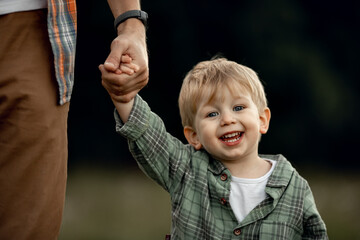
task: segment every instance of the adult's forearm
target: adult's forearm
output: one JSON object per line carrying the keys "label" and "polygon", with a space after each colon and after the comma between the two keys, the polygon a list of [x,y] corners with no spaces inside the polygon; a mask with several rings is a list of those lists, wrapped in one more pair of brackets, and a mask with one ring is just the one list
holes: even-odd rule
{"label": "adult's forearm", "polygon": [[113,14],[114,18],[115,18],[121,14],[129,10],[135,10],[140,9],[140,0],[108,0],[108,3],[111,10]]}

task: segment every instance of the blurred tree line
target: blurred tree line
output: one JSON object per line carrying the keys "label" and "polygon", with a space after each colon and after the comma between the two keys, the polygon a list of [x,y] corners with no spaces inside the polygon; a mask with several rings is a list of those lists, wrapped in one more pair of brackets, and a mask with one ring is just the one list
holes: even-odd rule
{"label": "blurred tree line", "polygon": [[[246,1],[224,0],[189,0],[175,1],[158,0],[154,1],[142,1],[142,7],[149,15],[148,39],[150,78],[149,85],[141,91],[141,96],[149,102],[152,110],[163,118],[169,132],[184,140],[177,103],[177,99],[183,77],[197,62],[209,59],[217,54],[250,67],[256,71],[264,84],[272,114],[270,130],[262,139],[260,146],[260,153],[282,153],[296,165],[309,165],[328,168],[358,169],[360,165],[356,157],[359,113],[359,33],[359,16],[356,1],[346,0],[339,2],[332,1],[288,0],[268,0]],[[110,44],[115,35],[113,27],[113,18],[106,1],[86,0],[78,0],[78,36],[75,86],[69,114],[69,164],[97,165],[134,164],[127,148],[126,141],[115,134],[115,124],[113,118],[113,106],[108,95],[101,85],[100,75],[97,66],[105,60],[109,52]]]}

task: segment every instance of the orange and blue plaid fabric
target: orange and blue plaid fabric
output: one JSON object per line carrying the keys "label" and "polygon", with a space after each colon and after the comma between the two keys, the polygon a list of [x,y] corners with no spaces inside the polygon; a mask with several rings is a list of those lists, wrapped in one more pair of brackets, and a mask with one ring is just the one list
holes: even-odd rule
{"label": "orange and blue plaid fabric", "polygon": [[56,77],[59,87],[59,103],[63,104],[70,101],[74,80],[75,55],[76,49],[77,19],[76,0],[48,0],[48,30],[54,56],[55,71]]}

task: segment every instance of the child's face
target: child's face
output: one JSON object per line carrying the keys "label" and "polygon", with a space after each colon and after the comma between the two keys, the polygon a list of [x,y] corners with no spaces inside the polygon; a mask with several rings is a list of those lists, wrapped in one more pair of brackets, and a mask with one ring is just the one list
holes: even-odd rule
{"label": "child's face", "polygon": [[223,162],[240,160],[246,157],[253,157],[258,156],[258,143],[261,135],[267,132],[270,116],[270,110],[267,108],[259,114],[259,110],[252,100],[250,95],[245,91],[236,94],[235,97],[227,87],[222,87],[217,93],[213,101],[209,102],[205,99],[199,103],[194,124],[195,129],[188,127],[184,128],[185,135],[189,142],[198,150],[203,148],[216,159]]}

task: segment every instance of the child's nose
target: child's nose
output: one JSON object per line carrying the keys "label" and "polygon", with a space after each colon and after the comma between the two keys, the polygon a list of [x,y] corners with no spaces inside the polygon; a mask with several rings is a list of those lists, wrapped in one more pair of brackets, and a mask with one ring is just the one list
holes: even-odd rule
{"label": "child's nose", "polygon": [[229,125],[235,123],[236,121],[232,113],[227,113],[229,112],[225,113],[222,114],[221,123],[222,126]]}

